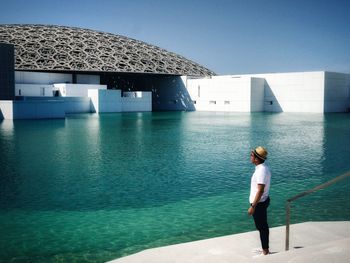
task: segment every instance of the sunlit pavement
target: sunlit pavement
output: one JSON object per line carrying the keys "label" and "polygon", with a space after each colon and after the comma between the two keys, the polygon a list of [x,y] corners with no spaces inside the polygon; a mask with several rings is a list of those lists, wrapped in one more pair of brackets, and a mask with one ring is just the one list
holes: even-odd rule
{"label": "sunlit pavement", "polygon": [[285,250],[285,226],[270,229],[270,250],[271,254],[267,256],[260,255],[256,250],[260,245],[259,236],[257,231],[250,232],[204,240],[145,250],[141,252],[111,261],[114,263],[169,263],[204,263],[253,262],[341,262],[347,262],[350,251],[350,221],[344,221],[340,222],[309,222],[291,225],[290,230],[290,249],[287,253]]}

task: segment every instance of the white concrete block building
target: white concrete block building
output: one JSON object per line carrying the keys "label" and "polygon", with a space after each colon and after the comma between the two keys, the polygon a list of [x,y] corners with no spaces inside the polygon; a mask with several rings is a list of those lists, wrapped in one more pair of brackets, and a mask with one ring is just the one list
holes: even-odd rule
{"label": "white concrete block building", "polygon": [[252,112],[262,111],[271,112],[300,112],[315,113],[338,112],[345,112],[349,111],[350,105],[350,74],[335,73],[322,71],[317,72],[283,73],[244,75],[215,76],[208,78],[187,79],[187,89],[195,105],[196,110],[207,111],[219,111]]}
{"label": "white concrete block building", "polygon": [[[126,93],[124,98],[121,90],[117,90],[107,89],[107,85],[95,84],[100,82],[99,76],[91,75],[77,75],[77,79],[82,82],[78,84],[66,83],[72,78],[71,74],[50,73],[38,72],[15,72],[15,90],[16,100],[12,100],[0,101],[0,110],[3,119],[29,119],[52,118],[64,118],[66,114],[77,113],[102,113],[121,112],[126,111],[130,112],[135,111],[152,111],[152,99],[151,92],[130,92],[131,94]],[[132,94],[137,94],[135,97]]]}
{"label": "white concrete block building", "polygon": [[323,71],[290,73],[253,74],[219,76],[202,66],[173,53],[139,41],[111,34],[84,29],[56,26],[32,25],[0,25],[0,118],[60,118],[69,113],[94,112],[153,111],[219,111],[242,112],[302,112],[309,113],[350,112],[350,74]]}

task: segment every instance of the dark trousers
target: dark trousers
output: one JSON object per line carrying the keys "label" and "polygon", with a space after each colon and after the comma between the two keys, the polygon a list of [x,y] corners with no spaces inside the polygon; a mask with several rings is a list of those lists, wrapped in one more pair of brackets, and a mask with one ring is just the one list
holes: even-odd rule
{"label": "dark trousers", "polygon": [[258,203],[256,206],[253,216],[256,228],[259,232],[260,234],[260,238],[263,250],[264,249],[268,249],[269,247],[269,227],[267,221],[267,209],[270,203],[270,198],[268,197],[266,201]]}

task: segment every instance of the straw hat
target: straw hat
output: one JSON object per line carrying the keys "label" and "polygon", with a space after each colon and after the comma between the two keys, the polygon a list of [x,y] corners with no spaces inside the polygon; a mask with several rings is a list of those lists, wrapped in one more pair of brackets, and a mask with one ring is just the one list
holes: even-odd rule
{"label": "straw hat", "polygon": [[266,149],[261,146],[259,146],[254,150],[253,151],[254,155],[262,160],[266,160],[267,158],[268,153]]}

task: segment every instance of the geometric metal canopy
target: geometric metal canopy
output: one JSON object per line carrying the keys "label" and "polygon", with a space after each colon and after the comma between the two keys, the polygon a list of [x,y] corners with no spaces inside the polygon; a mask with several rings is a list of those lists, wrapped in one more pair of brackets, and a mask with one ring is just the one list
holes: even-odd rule
{"label": "geometric metal canopy", "polygon": [[208,76],[215,75],[215,73],[204,67],[179,55],[149,44],[123,36],[91,30],[72,27],[47,25],[13,24],[15,25],[0,25],[0,42],[12,44],[15,46],[15,70],[22,70],[49,71],[77,71],[146,73],[200,76]]}

